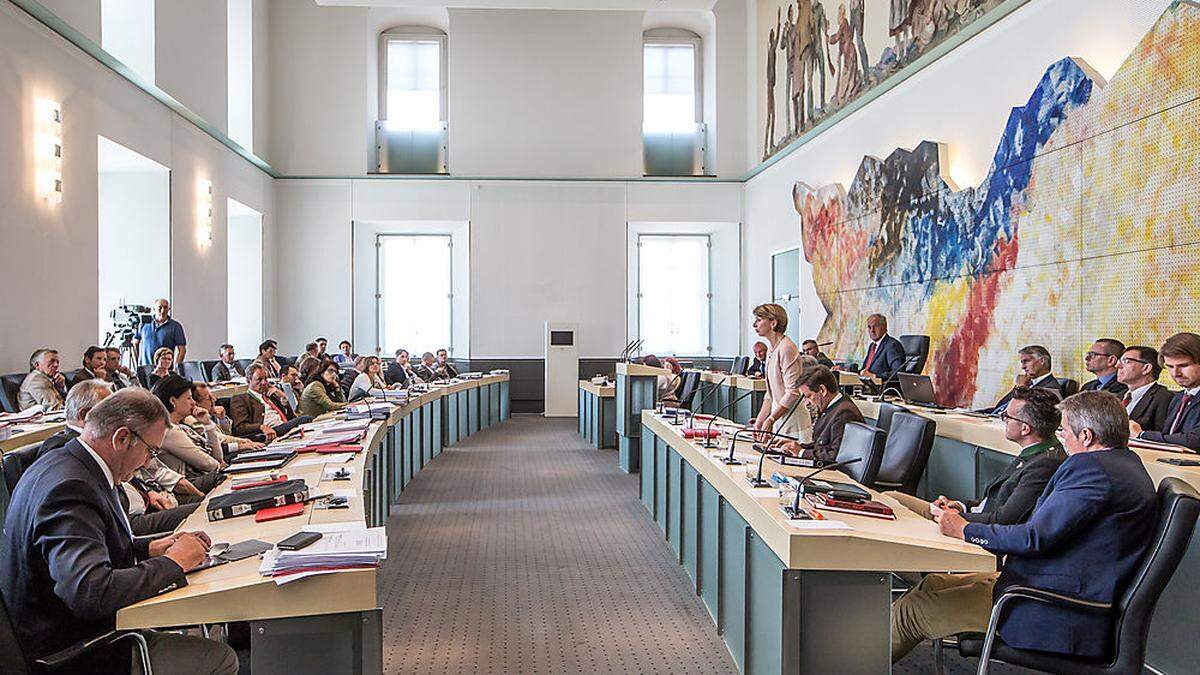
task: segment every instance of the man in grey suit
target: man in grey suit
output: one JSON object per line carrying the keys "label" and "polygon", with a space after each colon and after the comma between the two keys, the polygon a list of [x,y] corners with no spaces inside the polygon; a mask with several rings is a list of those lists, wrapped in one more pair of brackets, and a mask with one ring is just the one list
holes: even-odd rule
{"label": "man in grey suit", "polygon": [[863,422],[864,418],[855,403],[840,393],[836,377],[826,366],[815,366],[802,372],[798,381],[799,392],[816,417],[812,430],[813,441],[809,443],[785,442],[783,448],[786,452],[827,462],[836,461],[845,427],[850,422]]}

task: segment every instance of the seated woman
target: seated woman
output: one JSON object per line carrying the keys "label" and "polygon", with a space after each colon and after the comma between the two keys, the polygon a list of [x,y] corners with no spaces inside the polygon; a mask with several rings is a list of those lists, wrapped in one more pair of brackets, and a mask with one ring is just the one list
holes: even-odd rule
{"label": "seated woman", "polygon": [[165,347],[161,347],[154,352],[153,362],[155,367],[151,372],[147,373],[147,386],[152,389],[157,382],[171,374],[174,366],[172,349]]}
{"label": "seated woman", "polygon": [[306,385],[299,402],[299,414],[314,417],[343,408],[347,405],[342,393],[339,383],[339,366],[331,360],[323,362],[317,366],[308,368],[309,372],[305,379]]}
{"label": "seated woman", "polygon": [[359,373],[352,383],[347,401],[354,401],[369,396],[378,391],[390,389],[383,378],[380,359],[376,356],[365,356],[359,358],[355,366]]}
{"label": "seated woman", "polygon": [[681,382],[681,367],[678,361],[672,357],[666,357],[660,360],[657,356],[649,355],[643,358],[643,365],[668,369],[671,374],[661,374],[657,376],[656,392],[656,400],[669,406],[678,405],[678,392]]}
{"label": "seated woman", "polygon": [[[181,376],[170,374],[157,382],[151,391],[161,401],[168,411],[170,423],[163,441],[158,458],[166,467],[187,477],[201,492],[207,492],[212,486],[220,482],[220,471],[225,467],[224,454],[219,431],[207,410],[196,405],[192,397],[192,383]],[[190,415],[202,426],[203,434],[183,422]]]}

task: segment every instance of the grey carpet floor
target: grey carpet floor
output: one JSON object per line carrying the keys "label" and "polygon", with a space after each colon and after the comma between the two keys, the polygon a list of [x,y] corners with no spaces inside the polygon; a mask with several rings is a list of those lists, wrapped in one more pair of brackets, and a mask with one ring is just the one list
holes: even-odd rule
{"label": "grey carpet floor", "polygon": [[[462,441],[427,465],[405,490],[388,523],[389,556],[380,573],[380,596],[384,625],[384,672],[389,673],[737,673],[736,668],[691,582],[637,498],[637,478],[619,471],[614,450],[593,450],[576,432],[576,421],[520,416]],[[933,673],[929,646],[921,646],[893,669],[897,674]],[[953,675],[974,672],[974,662],[949,655],[947,672]],[[1024,672],[1000,666],[996,674]]]}

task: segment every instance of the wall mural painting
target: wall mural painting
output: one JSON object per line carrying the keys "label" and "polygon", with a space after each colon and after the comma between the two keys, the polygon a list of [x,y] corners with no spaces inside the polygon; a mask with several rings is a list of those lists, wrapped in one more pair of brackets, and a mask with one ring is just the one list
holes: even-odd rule
{"label": "wall mural painting", "polygon": [[762,158],[768,158],[812,126],[890,76],[999,4],[1003,0],[758,0],[758,25],[763,27],[758,40],[759,63],[761,68],[759,128],[763,130]]}
{"label": "wall mural painting", "polygon": [[1050,66],[1024,105],[1012,110],[982,185],[960,190],[946,177],[943,147],[927,140],[912,150],[899,149],[883,160],[865,156],[848,192],[836,184],[815,189],[799,181],[793,191],[805,257],[811,265],[816,292],[828,313],[818,339],[831,342],[830,355],[861,357],[866,315],[877,310],[892,318],[891,333],[930,334],[933,346],[927,369],[942,404],[982,406],[994,402],[1011,386],[1017,370],[1016,349],[1037,342],[1051,349],[1055,375],[1090,380],[1082,365],[1082,355],[1095,337],[1115,337],[1129,344],[1159,345],[1173,331],[1200,329],[1200,38],[1200,3],[1175,0],[1107,84],[1079,60],[1066,58]]}

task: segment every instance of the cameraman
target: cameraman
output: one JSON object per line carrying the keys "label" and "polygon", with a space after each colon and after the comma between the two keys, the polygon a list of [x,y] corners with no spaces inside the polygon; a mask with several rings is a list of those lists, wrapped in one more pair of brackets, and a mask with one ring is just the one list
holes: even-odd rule
{"label": "cameraman", "polygon": [[134,344],[138,349],[139,361],[142,365],[153,365],[153,357],[158,349],[165,347],[173,351],[175,368],[181,371],[186,351],[186,339],[183,327],[179,322],[170,317],[170,305],[168,300],[160,298],[154,304],[154,321],[140,325]]}

